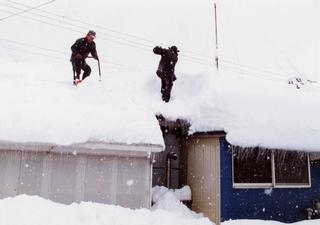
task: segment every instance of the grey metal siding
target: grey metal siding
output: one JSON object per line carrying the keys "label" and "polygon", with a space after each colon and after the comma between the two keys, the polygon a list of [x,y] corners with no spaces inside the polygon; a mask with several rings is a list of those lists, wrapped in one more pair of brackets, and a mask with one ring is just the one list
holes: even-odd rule
{"label": "grey metal siding", "polygon": [[107,156],[99,155],[69,154],[62,154],[42,152],[11,151],[0,151],[0,197],[2,198],[21,194],[38,195],[59,202],[68,204],[74,202],[89,201],[119,205],[132,208],[150,207],[151,170],[152,170],[150,159],[146,157],[129,157],[109,155]]}

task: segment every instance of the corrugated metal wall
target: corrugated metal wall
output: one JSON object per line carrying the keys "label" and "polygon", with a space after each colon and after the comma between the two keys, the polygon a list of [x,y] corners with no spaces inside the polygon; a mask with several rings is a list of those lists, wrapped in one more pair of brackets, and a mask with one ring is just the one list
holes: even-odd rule
{"label": "corrugated metal wall", "polygon": [[185,153],[187,154],[186,175],[186,183],[191,187],[192,193],[192,209],[205,215],[218,225],[220,222],[220,151],[219,138],[215,137],[203,137],[200,136],[196,137],[190,137],[186,140],[185,147]]}
{"label": "corrugated metal wall", "polygon": [[39,152],[9,151],[0,151],[0,198],[18,195],[19,194],[38,195],[55,201],[68,204],[73,202],[90,201],[119,205],[132,208],[150,207],[151,168],[150,159],[141,157],[96,156],[84,155],[62,154]]}

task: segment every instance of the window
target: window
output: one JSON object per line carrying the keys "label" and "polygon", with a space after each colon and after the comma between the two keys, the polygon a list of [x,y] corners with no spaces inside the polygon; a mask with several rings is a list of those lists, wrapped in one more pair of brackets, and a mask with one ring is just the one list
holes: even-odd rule
{"label": "window", "polygon": [[245,184],[252,183],[261,184],[265,187],[268,183],[270,187],[272,183],[271,157],[271,151],[266,151],[260,152],[258,148],[243,151],[239,149],[233,151],[234,179],[234,183]]}
{"label": "window", "polygon": [[233,188],[269,188],[274,187],[278,188],[285,187],[310,187],[310,176],[309,155],[306,153],[302,153],[290,151],[274,151],[266,149],[252,148],[242,148],[234,146],[232,148],[233,176]]}
{"label": "window", "polygon": [[284,185],[284,186],[289,184],[292,185],[309,185],[309,164],[308,155],[303,153],[283,151],[275,151],[274,155],[275,173],[275,183],[279,186]]}

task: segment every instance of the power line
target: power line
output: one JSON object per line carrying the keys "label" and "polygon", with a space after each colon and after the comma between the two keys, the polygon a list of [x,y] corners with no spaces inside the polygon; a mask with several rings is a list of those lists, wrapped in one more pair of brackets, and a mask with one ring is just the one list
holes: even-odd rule
{"label": "power line", "polygon": [[[0,38],[1,41],[3,41],[20,45],[24,46],[28,46],[35,49],[38,49],[46,51],[51,52],[62,54],[66,56],[66,58],[59,57],[51,55],[44,54],[36,52],[28,51],[29,50],[24,50],[13,48],[6,46],[0,46],[1,48],[5,48],[6,49],[20,52],[27,53],[34,55],[38,55],[48,57],[57,59],[65,61],[67,58],[67,54],[69,53],[65,52],[56,50],[42,47],[34,45],[29,43],[21,42]],[[133,69],[139,70],[137,67],[126,65],[118,63],[105,60],[99,60],[103,63],[109,64],[121,67],[125,67]]]}
{"label": "power line", "polygon": [[[130,42],[134,44],[135,44],[147,47],[149,48],[153,46],[149,45],[147,45],[143,43],[138,42],[130,40],[126,38],[117,36],[110,34],[107,33],[102,31],[103,32],[98,32],[100,33],[110,37],[125,41]],[[44,18],[55,21],[61,23],[62,23],[62,21],[60,21],[55,18],[48,16],[43,15],[38,13],[30,12],[28,13],[30,14]],[[90,27],[81,25],[78,25],[73,23],[67,22],[64,20],[63,20],[63,24],[66,25],[70,25],[70,26],[79,28],[84,29],[90,29]],[[3,6],[19,10],[21,10],[21,8],[20,8],[3,3],[0,3],[0,5],[4,5]],[[26,4],[15,3],[15,4],[24,5]]]}
{"label": "power line", "polygon": [[[20,15],[20,17],[34,21],[38,22],[55,27],[70,31],[82,34],[84,32],[74,29],[64,26],[49,22],[35,18],[31,17],[25,16]],[[114,42],[120,44],[126,45],[132,47],[146,51],[150,53],[151,53],[151,50],[148,48],[146,48],[138,46],[128,43],[126,43],[122,41],[115,40],[102,36],[100,39]],[[185,58],[186,58],[186,60],[191,62],[204,65],[209,65],[203,60],[202,60],[195,58],[182,55],[181,56]],[[0,11],[8,12],[10,11],[2,10],[0,8]],[[4,5],[8,6],[6,4],[0,3],[0,5]],[[32,13],[33,14],[37,15],[38,14]],[[15,8],[17,7],[12,7]],[[9,7],[11,7],[10,5]],[[41,14],[40,16],[42,16]]]}
{"label": "power line", "polygon": [[60,57],[58,57],[50,55],[40,53],[36,52],[29,51],[27,50],[23,50],[9,47],[0,45],[0,49],[1,48],[5,49],[19,52],[26,53],[34,55],[42,56],[51,58],[55,58],[56,59],[65,61],[67,59]]}
{"label": "power line", "polygon": [[2,21],[15,16],[20,15],[27,12],[31,11],[46,5],[53,3],[53,2],[57,0],[51,0],[49,1],[36,6],[29,8],[25,10],[19,11],[21,12],[14,13],[5,17],[1,18],[0,17],[0,21]]}
{"label": "power line", "polygon": [[[101,39],[132,47],[149,52],[151,53],[150,48],[154,47],[153,46],[142,44],[137,42],[133,42],[130,40],[122,38],[122,40],[124,40],[132,43],[128,43],[121,41],[112,39],[104,37],[104,34],[101,38],[100,36]],[[57,24],[38,19],[32,17],[22,16],[21,17],[38,22],[48,25],[61,28],[66,30],[71,31],[78,33],[83,33],[82,31],[76,30],[75,29],[64,26],[58,25]],[[184,55],[181,54],[182,57],[187,59],[187,61],[208,66],[208,62],[202,59],[197,58],[195,57]],[[62,22],[57,20],[57,19],[39,14],[33,12],[29,12],[30,14],[48,19],[61,23]],[[21,10],[20,8],[3,3],[0,3],[0,5],[11,8],[19,10]],[[63,23],[73,27],[88,28],[81,26],[72,24],[63,22]],[[138,45],[142,45],[142,47],[140,46],[136,46]],[[114,36],[112,37],[119,38],[115,36]],[[3,11],[5,10],[0,10]]]}
{"label": "power line", "polygon": [[[92,26],[120,35],[129,37],[146,42],[150,43],[148,44],[159,45],[168,45],[166,44],[157,42],[149,39],[143,38],[139,36],[130,34],[128,33],[122,32],[99,25],[90,23],[83,21],[75,19],[70,18],[56,13],[53,13],[49,11],[41,9],[36,9],[39,11],[47,14],[52,15],[61,19],[65,21],[66,20],[72,21],[78,23],[79,23],[92,27]],[[199,53],[189,50],[184,49],[182,52],[200,56],[204,58],[206,58],[208,57],[203,54]],[[10,0],[6,0],[9,2],[13,4],[18,5],[25,7],[29,7],[29,5],[24,4],[14,1]],[[146,44],[138,43],[147,47],[152,47],[151,45]],[[124,38],[113,36],[114,37],[122,39]],[[128,42],[128,38],[123,40],[127,40]],[[111,36],[110,34],[107,35]],[[134,42],[137,43],[139,42]]]}
{"label": "power line", "polygon": [[[20,17],[38,22],[48,25],[63,29],[74,32],[78,33],[83,34],[83,31],[81,31],[71,28],[53,23],[49,22],[39,19],[31,17],[20,15],[19,15]],[[149,47],[148,49],[146,48],[141,47],[134,44],[126,43],[127,42],[112,39],[102,36],[101,35],[100,39],[109,41],[120,44],[128,46],[139,49],[150,52]],[[5,4],[1,3],[0,4],[1,5],[5,5],[5,6],[17,9],[16,7],[9,6]],[[9,12],[9,11],[4,10],[0,10],[0,11]],[[38,14],[32,13],[33,14],[37,15]],[[40,16],[45,17],[45,16],[40,15]]]}
{"label": "power line", "polygon": [[234,62],[227,60],[221,59],[222,62],[226,64],[233,65],[239,67],[247,68],[248,69],[255,70],[257,71],[266,73],[276,75],[277,77],[282,76],[288,76],[285,74],[276,72],[260,68],[254,66],[246,65]]}
{"label": "power line", "polygon": [[53,52],[65,55],[69,54],[66,52],[61,51],[47,48],[42,47],[38,46],[28,43],[24,42],[20,42],[12,40],[4,39],[5,38],[0,38],[0,41],[2,41],[16,44],[24,46],[28,46],[34,48],[40,49],[41,50]]}
{"label": "power line", "polygon": [[[160,43],[149,39],[144,38],[140,36],[135,35],[123,32],[108,28],[107,27],[91,23],[86,22],[81,20],[75,19],[68,17],[55,13],[45,10],[41,9],[37,9],[37,10],[42,12],[48,14],[58,17],[64,20],[68,20],[86,25],[91,27],[94,26],[98,28],[106,30],[110,32],[125,36],[128,36],[142,41],[151,43],[154,45],[169,45],[164,43]],[[186,50],[185,48],[184,52],[200,56],[205,58],[207,57],[206,55],[189,50]],[[13,4],[20,5],[20,6],[29,7],[29,5],[24,4],[14,1],[10,0],[6,0],[9,2]]]}
{"label": "power line", "polygon": [[[102,35],[101,39],[132,47],[146,51],[151,53],[150,49],[148,49],[153,47],[149,45],[145,45],[138,42],[133,42],[131,40],[119,37],[124,41],[114,40],[103,36]],[[83,32],[75,29],[42,20],[30,17],[19,15],[21,17],[38,22],[48,25],[56,27],[70,31],[83,34]],[[214,59],[212,58],[207,57],[208,60],[202,59],[196,57],[180,54],[180,56],[186,60],[191,62],[208,66],[214,66],[214,64],[209,62],[207,61],[212,59],[212,63]],[[283,77],[283,74],[277,73],[259,68],[251,66],[241,64],[233,62],[226,60],[220,60],[227,64],[232,64],[238,67],[244,67],[244,68],[261,72],[271,74],[282,75]],[[48,19],[61,23],[61,22],[54,18],[35,13],[31,12],[28,12],[31,14]],[[66,24],[73,27],[84,28],[88,28],[86,27],[64,22],[64,24]],[[0,3],[0,5],[2,5],[19,10],[21,10],[20,8],[9,5],[8,4]],[[52,13],[44,10],[38,9],[36,9],[45,12],[52,15],[58,16],[58,14]],[[25,4],[21,4],[13,1],[8,1],[15,4],[24,5],[25,8],[26,6]],[[127,34],[121,32],[117,32],[120,34],[127,35]],[[120,38],[116,36],[111,36],[117,39],[118,38]],[[75,21],[79,21],[77,20],[70,19],[68,20]],[[89,24],[90,23],[80,22],[79,23]],[[143,47],[136,45],[144,45]],[[109,29],[104,27],[103,27],[103,29]],[[122,41],[132,42],[128,43]],[[59,17],[63,17],[60,14]],[[101,33],[105,34],[107,33],[103,32]],[[151,42],[155,43],[156,42],[150,41]],[[100,26],[98,25],[93,25],[96,26]]]}
{"label": "power line", "polygon": [[244,75],[254,77],[260,79],[271,81],[275,81],[279,82],[280,81],[284,81],[285,79],[286,78],[282,78],[278,77],[276,78],[274,77],[262,76],[256,73],[253,73],[250,71],[243,70],[232,67],[224,66],[226,65],[221,65],[221,70],[232,72],[239,75]]}

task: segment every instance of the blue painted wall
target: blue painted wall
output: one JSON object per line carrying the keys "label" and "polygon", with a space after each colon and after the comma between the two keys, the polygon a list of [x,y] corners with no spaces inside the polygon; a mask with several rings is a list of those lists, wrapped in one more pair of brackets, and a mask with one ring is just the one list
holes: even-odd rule
{"label": "blue painted wall", "polygon": [[283,222],[294,222],[306,219],[306,214],[303,209],[312,207],[312,201],[316,199],[320,199],[320,165],[315,163],[311,163],[311,176],[312,188],[306,188],[274,189],[273,188],[270,194],[265,193],[265,189],[232,189],[232,166],[231,153],[228,148],[228,144],[224,138],[220,138],[221,150],[221,221],[232,219],[252,219],[275,220]]}

